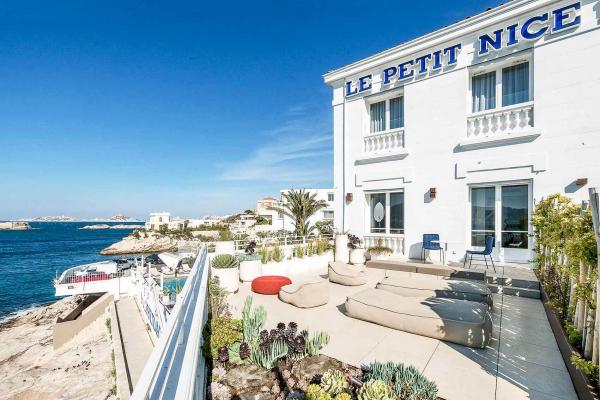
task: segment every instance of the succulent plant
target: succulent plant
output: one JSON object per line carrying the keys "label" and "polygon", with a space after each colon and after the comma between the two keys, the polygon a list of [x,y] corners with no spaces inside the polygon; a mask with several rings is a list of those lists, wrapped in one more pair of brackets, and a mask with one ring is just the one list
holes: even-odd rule
{"label": "succulent plant", "polygon": [[261,306],[254,308],[252,306],[253,300],[252,296],[248,296],[245,301],[242,313],[243,339],[252,346],[253,345],[258,342],[259,337],[266,321],[267,314],[265,309]]}
{"label": "succulent plant", "polygon": [[223,364],[227,363],[229,360],[229,351],[227,346],[223,346],[218,349],[218,361]]}
{"label": "succulent plant", "polygon": [[213,258],[211,262],[211,267],[215,269],[230,269],[239,267],[239,260],[235,256],[226,254],[221,254],[223,255],[218,255]]}
{"label": "succulent plant", "polygon": [[230,400],[231,398],[232,397],[228,387],[220,383],[216,382],[212,382],[210,385],[210,395],[211,399],[216,400]]}
{"label": "succulent plant", "polygon": [[332,400],[332,397],[326,392],[320,386],[316,384],[313,384],[309,385],[305,393],[306,399],[307,400]]}
{"label": "succulent plant", "polygon": [[282,322],[279,322],[277,325],[277,329],[279,332],[279,333],[283,334],[283,333],[286,328],[286,324]]}
{"label": "succulent plant", "polygon": [[288,329],[292,332],[292,336],[295,336],[297,333],[298,325],[297,323],[292,321],[288,323]]}
{"label": "succulent plant", "polygon": [[243,360],[247,359],[250,355],[251,351],[250,352],[250,347],[247,342],[242,342],[240,345],[239,351],[239,355],[242,360]]}
{"label": "succulent plant", "polygon": [[343,372],[338,370],[330,369],[324,373],[321,379],[321,387],[328,393],[332,396],[334,396],[348,389],[349,385]]}
{"label": "succulent plant", "polygon": [[309,337],[305,337],[306,343],[306,351],[308,355],[313,356],[318,355],[323,347],[329,343],[330,337],[328,333],[324,332],[317,332],[313,335],[306,335]]}
{"label": "succulent plant", "polygon": [[289,392],[286,397],[286,400],[305,400],[305,394],[301,392],[296,390],[293,390]]}
{"label": "succulent plant", "polygon": [[218,381],[222,379],[225,376],[226,372],[225,368],[219,365],[219,366],[214,367],[212,371],[212,381]]}
{"label": "succulent plant", "polygon": [[382,363],[375,361],[369,365],[365,378],[367,381],[378,380],[385,382],[388,386],[392,387],[397,396],[402,399],[411,400],[433,400],[437,399],[437,386],[432,382],[428,380],[413,366],[405,366],[404,364]]}
{"label": "succulent plant", "polygon": [[287,354],[288,350],[287,346],[282,340],[277,340],[272,343],[268,345],[265,345],[258,349],[252,352],[250,356],[250,361],[254,364],[266,369],[272,369],[275,367],[277,360],[283,357]]}
{"label": "succulent plant", "polygon": [[352,396],[348,393],[347,392],[344,392],[337,394],[334,399],[337,400],[352,400]]}
{"label": "succulent plant", "polygon": [[262,330],[259,335],[259,341],[261,342],[265,342],[269,340],[269,332],[266,330]]}
{"label": "succulent plant", "polygon": [[375,361],[369,365],[369,369],[365,377],[367,381],[368,380],[381,380],[385,382],[391,383],[394,378],[396,371],[396,365],[391,362],[383,363]]}
{"label": "succulent plant", "polygon": [[387,383],[381,380],[371,380],[366,382],[365,382],[358,392],[358,400],[394,400],[396,397],[395,393]]}

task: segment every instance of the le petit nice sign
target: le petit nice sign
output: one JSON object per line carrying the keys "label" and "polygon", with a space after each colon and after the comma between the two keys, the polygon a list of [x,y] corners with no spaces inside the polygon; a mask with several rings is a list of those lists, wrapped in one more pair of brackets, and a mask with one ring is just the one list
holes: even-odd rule
{"label": "le petit nice sign", "polygon": [[[577,27],[581,22],[581,18],[578,14],[581,7],[581,2],[577,2],[529,18],[521,23],[515,23],[493,32],[480,35],[477,41],[477,56],[484,56],[490,53],[514,46],[523,41],[534,41],[546,35]],[[396,65],[387,67],[381,71],[381,81],[383,86],[399,81],[406,81],[417,76],[422,76],[456,64],[462,44],[458,43],[412,59],[406,60]],[[345,83],[345,96],[353,96],[370,90],[372,86],[373,74],[369,74]]]}

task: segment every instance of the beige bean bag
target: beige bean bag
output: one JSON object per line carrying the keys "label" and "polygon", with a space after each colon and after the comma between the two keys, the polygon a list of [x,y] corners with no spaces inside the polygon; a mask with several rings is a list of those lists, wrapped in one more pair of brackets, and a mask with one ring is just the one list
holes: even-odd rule
{"label": "beige bean bag", "polygon": [[462,300],[443,298],[430,298],[404,297],[385,290],[375,289],[367,289],[348,297],[345,305],[348,316],[407,332],[477,348],[484,348],[490,341],[492,330],[492,322],[486,304]]}
{"label": "beige bean bag", "polygon": [[491,308],[493,304],[491,293],[486,284],[481,282],[447,279],[429,279],[417,278],[387,277],[377,284],[376,288],[387,291],[407,297],[419,297],[423,298],[434,297],[448,298],[486,303]]}
{"label": "beige bean bag", "polygon": [[314,278],[311,279],[283,286],[279,292],[279,299],[284,302],[300,308],[310,308],[320,306],[328,303],[329,299],[329,285],[328,281],[321,278]]}
{"label": "beige bean bag", "polygon": [[360,267],[339,262],[330,262],[328,272],[330,281],[336,283],[348,286],[358,286],[367,283],[364,267]]}

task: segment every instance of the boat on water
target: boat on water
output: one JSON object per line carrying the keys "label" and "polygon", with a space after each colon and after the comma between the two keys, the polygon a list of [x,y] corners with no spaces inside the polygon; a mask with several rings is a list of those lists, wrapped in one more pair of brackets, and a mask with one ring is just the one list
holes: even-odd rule
{"label": "boat on water", "polygon": [[[65,296],[69,295],[111,292],[115,291],[115,281],[118,281],[117,290],[121,293],[121,285],[123,278],[130,281],[132,276],[131,271],[139,262],[139,258],[127,258],[125,259],[116,259],[85,264],[73,267],[66,270],[57,278],[53,282],[56,296]],[[122,286],[124,290],[128,284],[128,283]]]}

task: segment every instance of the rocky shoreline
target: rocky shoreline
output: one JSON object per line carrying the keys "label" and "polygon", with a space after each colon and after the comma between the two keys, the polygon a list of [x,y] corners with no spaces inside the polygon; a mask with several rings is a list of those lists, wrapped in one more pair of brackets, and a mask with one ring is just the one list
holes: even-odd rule
{"label": "rocky shoreline", "polygon": [[0,325],[0,384],[2,388],[0,395],[0,400],[9,399],[47,400],[54,399],[115,399],[110,395],[115,379],[110,375],[113,368],[111,339],[104,318],[100,318],[83,330],[68,344],[53,350],[53,325],[58,316],[74,308],[83,297],[73,296],[45,306],[33,308]]}

